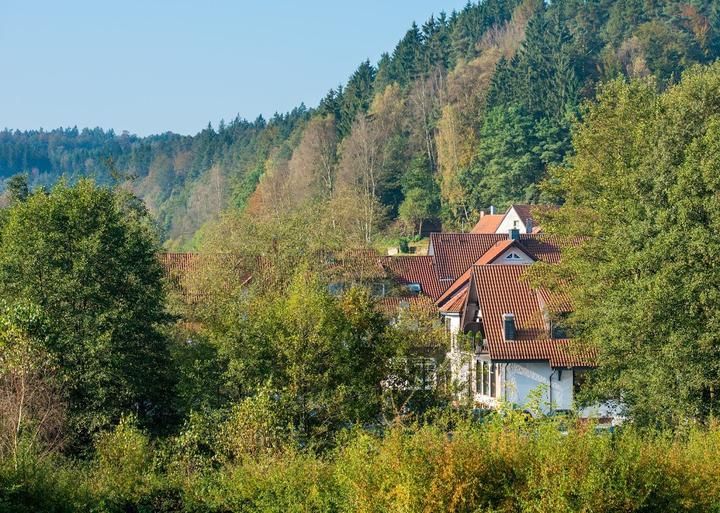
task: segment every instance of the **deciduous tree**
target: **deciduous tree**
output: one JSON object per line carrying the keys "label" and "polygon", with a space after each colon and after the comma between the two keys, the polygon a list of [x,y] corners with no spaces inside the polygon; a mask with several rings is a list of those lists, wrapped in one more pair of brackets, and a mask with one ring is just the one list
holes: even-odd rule
{"label": "deciduous tree", "polygon": [[44,348],[56,362],[71,427],[79,435],[88,435],[117,421],[123,412],[135,411],[144,422],[158,427],[168,420],[168,398],[172,390],[165,339],[158,329],[169,320],[164,307],[163,271],[157,259],[157,240],[145,209],[137,199],[125,193],[98,186],[86,179],[72,186],[60,182],[48,193],[38,191],[11,207],[0,230],[0,297],[10,304],[28,302],[35,305],[47,321],[48,332]]}

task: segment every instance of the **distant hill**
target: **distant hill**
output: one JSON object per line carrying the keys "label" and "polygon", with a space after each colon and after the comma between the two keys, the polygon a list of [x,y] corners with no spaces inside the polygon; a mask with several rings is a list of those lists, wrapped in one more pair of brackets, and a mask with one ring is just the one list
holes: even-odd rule
{"label": "distant hill", "polygon": [[570,146],[570,135],[582,101],[593,96],[600,82],[617,77],[647,77],[661,88],[677,80],[687,66],[714,61],[720,53],[720,2],[703,0],[671,1],[635,0],[567,0],[544,4],[536,0],[488,0],[469,4],[459,12],[434,16],[421,25],[413,25],[391,53],[384,54],[378,63],[362,62],[344,86],[331,90],[315,109],[300,106],[289,113],[251,122],[239,118],[187,137],[169,133],[142,138],[98,129],[0,132],[0,181],[20,172],[29,172],[33,186],[49,186],[61,177],[95,176],[101,183],[111,180],[111,169],[128,178],[159,220],[168,248],[190,247],[196,231],[226,208],[251,209],[261,215],[269,209],[292,209],[308,201],[334,201],[348,207],[346,214],[363,227],[359,236],[370,238],[395,224],[412,234],[424,220],[440,218],[445,226],[469,230],[480,211],[492,204],[502,207],[514,201],[529,202],[548,200],[536,186],[550,165],[561,163]]}

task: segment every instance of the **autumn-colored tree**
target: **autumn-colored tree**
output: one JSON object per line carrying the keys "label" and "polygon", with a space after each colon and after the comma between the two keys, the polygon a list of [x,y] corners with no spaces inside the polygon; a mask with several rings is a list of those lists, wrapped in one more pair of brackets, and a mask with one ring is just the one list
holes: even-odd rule
{"label": "autumn-colored tree", "polygon": [[383,217],[383,210],[378,198],[383,177],[383,154],[382,147],[383,141],[378,127],[369,117],[360,116],[353,125],[350,135],[343,141],[341,148],[341,157],[338,173],[338,193],[337,197],[346,202],[346,206],[350,209],[349,213],[362,236],[365,241],[370,241],[378,229]]}
{"label": "autumn-colored tree", "polygon": [[524,39],[528,21],[538,10],[538,0],[526,0],[516,8],[511,19],[502,25],[489,28],[478,45],[481,55],[469,61],[461,60],[447,77],[446,92],[446,102],[437,125],[436,144],[437,148],[439,179],[445,221],[451,226],[462,229],[472,226],[476,220],[477,213],[468,194],[470,190],[460,181],[462,175],[470,169],[479,140],[479,132],[482,122],[480,114],[483,110],[496,68],[501,59],[512,59]]}
{"label": "autumn-colored tree", "polygon": [[440,177],[440,189],[446,218],[462,226],[472,222],[472,211],[465,190],[460,183],[459,178],[464,170],[468,168],[472,160],[474,135],[471,129],[463,126],[455,108],[451,105],[446,105],[442,112],[442,116],[438,124],[438,131],[436,139]]}
{"label": "autumn-colored tree", "polygon": [[337,133],[333,118],[329,116],[312,118],[304,129],[299,145],[295,149],[288,164],[288,184],[295,202],[301,203],[313,199],[326,199],[331,196],[335,186],[335,177],[337,162]]}
{"label": "autumn-colored tree", "polygon": [[65,410],[59,389],[56,365],[44,346],[48,330],[40,309],[30,304],[18,304],[10,307],[5,303],[0,303],[0,458],[12,460],[16,468],[24,451],[29,451],[36,457],[43,458],[60,449],[65,441]]}

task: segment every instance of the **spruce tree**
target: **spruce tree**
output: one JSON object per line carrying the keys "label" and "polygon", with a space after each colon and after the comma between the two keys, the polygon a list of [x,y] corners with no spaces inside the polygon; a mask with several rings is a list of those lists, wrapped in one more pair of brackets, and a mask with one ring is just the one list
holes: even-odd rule
{"label": "spruce tree", "polygon": [[358,68],[349,79],[348,83],[343,92],[340,108],[340,119],[338,125],[340,134],[344,136],[348,134],[357,114],[361,112],[366,112],[369,108],[373,92],[373,84],[375,80],[376,70],[367,59]]}

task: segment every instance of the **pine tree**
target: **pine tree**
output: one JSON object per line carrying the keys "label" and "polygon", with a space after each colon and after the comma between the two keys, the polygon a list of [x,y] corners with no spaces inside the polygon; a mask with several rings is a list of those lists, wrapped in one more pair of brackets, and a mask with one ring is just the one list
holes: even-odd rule
{"label": "pine tree", "polygon": [[392,63],[390,55],[385,51],[381,56],[378,62],[376,76],[374,86],[374,90],[381,91],[388,85],[393,82],[392,71]]}
{"label": "pine tree", "polygon": [[13,176],[8,179],[6,186],[10,201],[14,203],[17,202],[24,202],[28,197],[30,193],[29,178],[27,173],[21,173]]}
{"label": "pine tree", "polygon": [[447,69],[449,65],[450,55],[450,49],[449,40],[450,36],[447,15],[442,11],[437,18],[432,16],[422,27],[422,35],[424,48],[423,57],[423,68],[425,72],[439,66],[443,69]]}
{"label": "pine tree", "polygon": [[402,85],[408,84],[412,80],[418,77],[422,70],[422,50],[423,42],[421,33],[416,23],[413,22],[411,28],[397,45],[393,53],[391,61],[391,77]]}
{"label": "pine tree", "polygon": [[373,94],[373,84],[375,80],[376,70],[367,59],[358,68],[349,79],[348,83],[343,92],[340,108],[340,119],[338,124],[340,134],[344,136],[348,134],[357,114],[368,110]]}

